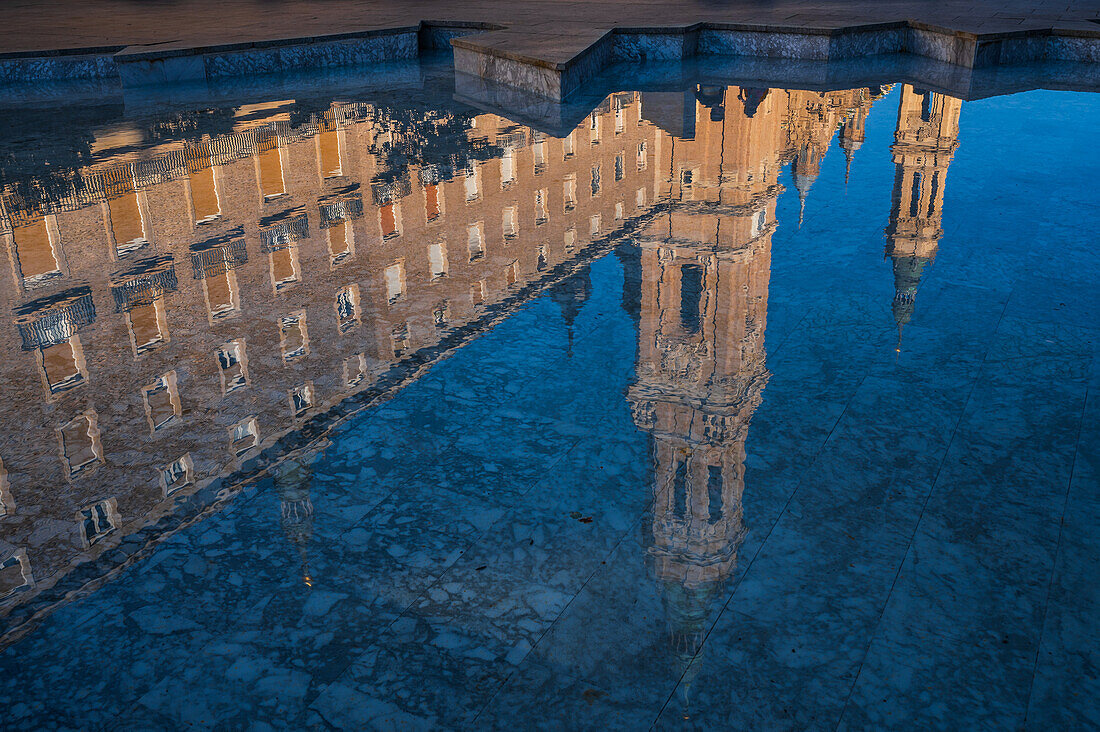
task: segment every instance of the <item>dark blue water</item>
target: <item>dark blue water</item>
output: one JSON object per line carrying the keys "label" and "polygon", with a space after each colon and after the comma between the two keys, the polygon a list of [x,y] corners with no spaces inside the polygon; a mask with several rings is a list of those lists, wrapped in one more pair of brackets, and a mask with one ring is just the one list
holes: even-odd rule
{"label": "dark blue water", "polygon": [[[221,106],[222,128],[153,139],[149,117],[127,127],[138,141],[111,148],[103,126],[71,133],[94,140],[68,169],[79,173],[227,138],[252,118],[278,132],[285,200],[263,200],[264,143],[219,171],[220,227],[242,222],[248,263],[193,277],[189,252],[206,234],[172,206],[200,198],[202,164],[63,209],[60,183],[45,189],[46,165],[9,161],[7,210],[57,211],[46,238],[65,247],[60,275],[27,289],[27,265],[4,282],[12,308],[86,282],[97,302],[95,322],[55,326],[27,351],[14,324],[4,389],[25,396],[5,409],[36,414],[5,429],[4,440],[7,643],[0,660],[6,728],[701,728],[1087,728],[1097,723],[1096,523],[1100,516],[1100,349],[1095,234],[1100,99],[1090,94],[1038,91],[966,102],[901,85],[826,93],[729,87],[612,101],[578,127],[570,158],[560,129],[545,134],[443,98],[414,103],[386,100],[354,121],[340,114],[340,185],[358,184],[364,213],[336,219],[354,228],[355,260],[339,265],[317,208],[331,192],[322,133],[301,133],[317,106],[243,114]],[[101,243],[77,233],[116,200],[105,226],[123,229],[122,202],[138,189],[142,249],[77,271]],[[108,294],[125,268],[154,254],[174,256],[178,284],[114,311]],[[311,228],[296,241],[297,270],[261,245],[262,218],[303,204]],[[85,383],[53,392],[44,353],[81,336]],[[171,338],[140,359],[124,322],[161,300]],[[213,350],[233,338],[248,341],[249,387],[225,394]],[[176,492],[139,455],[194,455],[191,480]],[[309,356],[289,361],[278,317],[306,312]],[[224,322],[211,315],[223,272],[235,271],[240,312]],[[123,384],[172,370],[180,407]],[[357,283],[357,325],[339,334],[332,293]],[[100,455],[57,428],[95,410]],[[259,414],[259,444],[235,456],[230,429]],[[433,279],[427,247],[446,241],[448,274]],[[512,240],[496,228],[514,198],[520,222]],[[287,390],[310,384],[310,406],[299,416]],[[486,258],[475,257],[468,225],[481,222]],[[362,351],[365,378],[350,384],[346,362]],[[447,192],[434,230],[429,185]],[[401,260],[403,289],[395,298],[387,268]],[[274,284],[289,266],[299,278],[284,295]],[[540,189],[549,191],[549,222],[537,224]],[[481,170],[477,200],[470,200],[466,168]],[[500,185],[507,155],[516,155],[514,183]],[[452,309],[444,325],[436,320],[442,286]],[[159,192],[191,174],[187,189]],[[322,168],[304,170],[304,149]],[[71,469],[81,448],[89,466]]]}

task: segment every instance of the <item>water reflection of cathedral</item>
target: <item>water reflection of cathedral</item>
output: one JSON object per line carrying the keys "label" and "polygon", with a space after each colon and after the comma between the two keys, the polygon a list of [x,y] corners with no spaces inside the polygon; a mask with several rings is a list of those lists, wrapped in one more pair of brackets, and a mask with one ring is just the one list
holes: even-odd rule
{"label": "water reflection of cathedral", "polygon": [[[764,349],[771,251],[781,166],[789,162],[802,209],[835,133],[850,174],[853,156],[864,140],[864,125],[872,103],[886,91],[880,88],[824,93],[728,88],[700,89],[692,103],[693,135],[661,140],[661,196],[670,203],[635,239],[624,262],[638,291],[623,298],[638,323],[637,375],[628,395],[636,424],[651,436],[653,507],[645,561],[660,588],[674,673],[689,673],[680,688],[688,693],[691,665],[737,566],[737,551],[747,531],[742,507],[747,431],[769,378]],[[902,96],[903,118],[910,91]]]}
{"label": "water reflection of cathedral", "polygon": [[[640,328],[637,379],[628,393],[637,424],[652,435],[655,507],[647,563],[663,589],[672,641],[684,662],[696,653],[712,602],[732,574],[744,529],[741,505],[746,433],[768,378],[764,349],[771,242],[781,167],[790,162],[796,189],[805,201],[834,135],[851,164],[878,88],[829,93],[701,86],[684,100],[688,128],[671,131],[647,120],[643,94],[613,94],[564,138],[552,138],[499,117],[347,104],[304,110],[290,101],[236,108],[205,133],[166,143],[143,129],[112,130],[95,139],[87,166],[42,180],[7,183],[0,204],[13,286],[0,289],[15,322],[0,339],[5,359],[5,436],[0,451],[0,591],[9,605],[54,582],[72,563],[97,556],[186,496],[330,405],[367,386],[388,368],[485,314],[487,307],[580,255],[587,244],[638,221],[627,259],[638,275],[637,292],[623,294]],[[302,579],[309,583],[308,551],[313,521],[310,460],[288,460],[273,473],[285,535],[302,554]],[[569,326],[591,287],[584,266],[549,291]]]}

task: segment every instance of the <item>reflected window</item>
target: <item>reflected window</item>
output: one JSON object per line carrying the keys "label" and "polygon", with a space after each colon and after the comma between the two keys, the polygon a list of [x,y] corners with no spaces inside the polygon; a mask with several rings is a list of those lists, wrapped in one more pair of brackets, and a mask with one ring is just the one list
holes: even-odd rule
{"label": "reflected window", "polygon": [[151,351],[169,341],[169,336],[163,299],[159,297],[151,302],[133,306],[126,313],[127,324],[135,357]]}
{"label": "reflected window", "polygon": [[296,417],[300,416],[311,408],[314,404],[314,388],[312,382],[307,383],[289,391],[289,398],[292,414]]}
{"label": "reflected window", "polygon": [[575,131],[571,131],[563,140],[563,159],[566,160],[574,156]]}
{"label": "reflected window", "polygon": [[221,347],[216,353],[221,378],[223,395],[248,386],[247,358],[244,340],[233,340]]}
{"label": "reflected window", "polygon": [[343,175],[343,148],[341,131],[334,126],[332,122],[327,121],[321,126],[321,130],[317,137],[319,166],[322,178],[337,177]]}
{"label": "reflected window", "polygon": [[672,486],[672,508],[674,517],[682,521],[686,520],[688,513],[688,484],[687,479],[688,465],[687,460],[678,460],[673,477]]}
{"label": "reflected window", "polygon": [[345,360],[343,369],[344,371],[344,383],[347,388],[353,388],[367,381],[368,371],[367,359],[365,353],[358,353]]}
{"label": "reflected window", "polygon": [[625,153],[620,153],[615,157],[614,176],[616,182],[623,180],[625,172],[625,165],[624,161],[625,157]]}
{"label": "reflected window", "polygon": [[391,335],[393,353],[394,357],[399,358],[408,352],[410,346],[409,331],[407,323],[402,323],[392,328]]}
{"label": "reflected window", "polygon": [[545,224],[548,219],[547,192],[544,188],[536,191],[535,196],[535,225]]}
{"label": "reflected window", "polygon": [[536,271],[543,271],[548,267],[547,256],[547,248],[545,244],[539,244],[536,249]]}
{"label": "reflected window", "polygon": [[25,289],[31,289],[51,280],[62,276],[60,249],[56,227],[52,217],[45,217],[27,225],[17,226],[13,229],[14,248],[18,273]]}
{"label": "reflected window", "polygon": [[230,451],[235,457],[239,457],[258,445],[259,437],[257,421],[255,417],[249,417],[230,428]]}
{"label": "reflected window", "polygon": [[433,308],[433,321],[436,328],[443,328],[449,323],[450,317],[449,301],[443,300]]}
{"label": "reflected window", "polygon": [[502,230],[505,240],[510,240],[515,238],[518,233],[518,211],[516,206],[505,207],[502,211]]}
{"label": "reflected window", "polygon": [[475,166],[469,168],[465,171],[464,182],[466,202],[471,202],[478,199],[480,195],[480,170]]}
{"label": "reflected window", "polygon": [[335,303],[339,333],[346,333],[353,329],[360,324],[361,312],[359,288],[358,284],[351,284],[337,291]]}
{"label": "reflected window", "polygon": [[260,143],[260,151],[256,156],[260,188],[262,197],[267,200],[282,196],[286,193],[283,169],[282,149],[276,136],[270,134]]}
{"label": "reflected window", "polygon": [[614,218],[617,220],[622,220],[624,217],[624,204],[621,202],[616,202],[614,210]]}
{"label": "reflected window", "polygon": [[599,235],[601,230],[601,216],[598,214],[590,217],[590,235],[595,236]]}
{"label": "reflected window", "polygon": [[694,182],[696,177],[694,169],[682,168],[680,173],[681,193],[681,197],[686,200],[694,200],[695,195],[694,188]]}
{"label": "reflected window", "polygon": [[482,259],[485,253],[484,242],[481,223],[468,225],[468,247],[469,261],[472,262]]}
{"label": "reflected window", "polygon": [[647,169],[648,155],[647,145],[646,141],[643,141],[638,144],[636,156],[636,166],[638,171],[643,171]]}
{"label": "reflected window", "polygon": [[296,313],[280,318],[279,324],[280,328],[281,348],[284,362],[289,363],[308,355],[308,334],[306,326],[306,312],[302,310]]}
{"label": "reflected window", "polygon": [[539,175],[545,170],[546,164],[546,144],[544,140],[540,140],[532,145],[533,161],[533,169],[535,175]]}
{"label": "reflected window", "polygon": [[169,497],[181,489],[193,483],[194,479],[194,465],[190,454],[186,454],[161,469],[161,482],[165,497]]}
{"label": "reflected window", "polygon": [[601,186],[600,173],[600,166],[596,165],[591,168],[591,195],[594,197],[599,195]]}
{"label": "reflected window", "polygon": [[35,584],[25,549],[20,549],[0,561],[0,602],[16,595],[27,591],[33,588]]}
{"label": "reflected window", "polygon": [[86,382],[87,375],[83,352],[79,336],[74,334],[65,341],[45,348],[38,351],[41,371],[44,377],[48,393],[52,395],[66,392]]}
{"label": "reflected window", "polygon": [[909,216],[915,218],[920,215],[919,204],[920,204],[922,181],[922,174],[916,171],[913,176],[910,194]]}
{"label": "reflected window", "polygon": [[597,112],[593,111],[590,115],[589,123],[590,139],[590,143],[597,146],[600,142],[601,118]]}
{"label": "reflected window", "polygon": [[111,498],[92,505],[79,511],[77,517],[80,528],[81,537],[84,548],[87,549],[113,532],[120,525],[120,520],[115,499]]}
{"label": "reflected window", "polygon": [[188,172],[188,178],[191,200],[193,221],[195,225],[205,224],[218,220],[221,215],[220,200],[217,170],[209,159],[200,160],[196,169]]}
{"label": "reflected window", "polygon": [[646,192],[645,188],[639,188],[636,192],[636,197],[635,202],[637,208],[643,208],[646,204]]}
{"label": "reflected window", "polygon": [[470,289],[472,303],[476,306],[484,303],[486,296],[486,283],[484,279],[471,284]]}
{"label": "reflected window", "polygon": [[573,253],[576,245],[576,231],[575,227],[570,227],[564,234],[564,242],[565,250],[569,253]]}
{"label": "reflected window", "polygon": [[352,220],[345,220],[327,230],[328,246],[330,257],[330,266],[336,267],[354,256],[354,232]]}
{"label": "reflected window", "polygon": [[621,99],[615,97],[614,105],[615,134],[623,134],[625,125],[624,122],[624,114],[623,103]]}
{"label": "reflected window", "polygon": [[380,217],[381,229],[383,238],[394,238],[400,235],[400,215],[399,204],[390,202],[381,206],[380,211]]}
{"label": "reflected window", "polygon": [[702,289],[704,272],[702,266],[694,264],[686,264],[681,267],[681,274],[680,291],[681,297],[680,318],[682,327],[687,331],[693,333],[698,332],[700,326]]}
{"label": "reflected window", "polygon": [[564,211],[567,212],[574,210],[576,203],[576,175],[571,173],[566,175],[563,184],[564,206]]}
{"label": "reflected window", "polygon": [[122,257],[148,244],[147,231],[137,191],[131,191],[107,201],[108,215],[110,222],[110,227],[114,240],[117,256]]}
{"label": "reflected window", "polygon": [[143,388],[142,392],[147,418],[151,428],[151,432],[155,433],[171,424],[181,413],[181,408],[175,370],[158,378],[154,383]]}
{"label": "reflected window", "polygon": [[436,242],[429,247],[429,263],[431,276],[433,280],[446,276],[448,268],[448,263],[446,247],[444,242]]}
{"label": "reflected window", "polygon": [[102,461],[102,450],[97,422],[97,415],[92,411],[70,421],[59,429],[63,458],[67,466],[70,477],[74,477],[93,468]]}
{"label": "reflected window", "polygon": [[766,223],[767,213],[766,209],[761,209],[754,214],[752,220],[752,236],[756,237],[761,235],[765,227]]}
{"label": "reflected window", "polygon": [[297,246],[288,246],[269,252],[269,259],[273,289],[276,294],[289,289],[300,281],[300,273],[297,250]]}
{"label": "reflected window", "polygon": [[[7,472],[2,460],[0,460],[0,517],[8,516],[14,513],[15,505],[10,489]],[[3,590],[0,590],[1,595]]]}
{"label": "reflected window", "polygon": [[518,280],[518,261],[513,261],[506,269],[505,275],[507,285],[511,286],[516,284]]}
{"label": "reflected window", "polygon": [[507,148],[504,152],[501,158],[501,185],[502,189],[509,187],[515,180],[515,148]]}
{"label": "reflected window", "polygon": [[234,270],[227,270],[222,272],[208,276],[203,279],[204,292],[208,307],[208,311],[212,321],[231,317],[240,312],[240,305],[238,287]]}
{"label": "reflected window", "polygon": [[424,187],[425,199],[426,221],[432,222],[438,219],[442,213],[442,206],[443,200],[439,188],[437,184],[429,184]]}
{"label": "reflected window", "polygon": [[723,509],[723,478],[721,466],[716,466],[712,465],[708,467],[708,491],[709,523],[714,524],[718,522],[722,519]]}
{"label": "reflected window", "polygon": [[384,271],[384,277],[388,301],[391,305],[403,297],[405,293],[405,276],[403,262],[397,262],[387,267]]}

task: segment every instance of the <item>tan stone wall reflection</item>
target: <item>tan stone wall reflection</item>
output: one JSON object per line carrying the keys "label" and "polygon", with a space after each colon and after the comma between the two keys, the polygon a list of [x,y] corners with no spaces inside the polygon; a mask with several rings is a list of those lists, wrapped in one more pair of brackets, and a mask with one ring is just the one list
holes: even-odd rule
{"label": "tan stone wall reflection", "polygon": [[402,358],[438,342],[451,329],[481,317],[486,309],[652,206],[657,128],[642,119],[638,94],[617,94],[607,100],[566,139],[551,138],[492,114],[476,115],[448,155],[453,167],[418,163],[415,152],[438,129],[463,122],[443,112],[412,125],[368,104],[337,105],[297,126],[289,124],[290,100],[235,109],[234,132],[190,145],[146,145],[137,134],[113,131],[94,147],[103,161],[78,172],[81,183],[31,202],[10,189],[3,198],[3,238],[11,265],[3,301],[17,322],[0,332],[5,367],[5,442],[0,451],[7,473],[0,549],[24,551],[13,567],[21,576],[7,589],[9,603],[47,585],[70,564],[99,555],[126,534],[168,511],[174,500],[224,473],[307,418],[372,383],[374,378]]}
{"label": "tan stone wall reflection", "polygon": [[[50,585],[75,563],[99,556],[137,528],[156,521],[177,502],[340,400],[371,385],[388,368],[440,339],[598,240],[643,216],[636,238],[641,270],[637,380],[628,393],[637,424],[653,436],[654,516],[648,562],[669,599],[671,632],[692,655],[699,618],[734,569],[742,536],[745,438],[768,377],[764,348],[771,249],[781,166],[791,162],[799,196],[807,196],[834,135],[849,158],[863,141],[863,123],[881,88],[831,92],[699,87],[683,101],[690,132],[653,123],[640,93],[613,94],[563,138],[547,136],[489,113],[465,119],[437,111],[412,120],[369,104],[340,104],[291,124],[291,99],[234,109],[233,132],[190,143],[151,144],[133,130],[109,130],[93,146],[93,164],[38,197],[9,188],[0,200],[8,269],[0,294],[13,322],[0,332],[5,397],[0,488],[0,613]],[[297,543],[309,540],[313,509],[297,478],[309,469],[289,462],[277,475],[286,532]],[[420,153],[446,135],[444,156],[427,159]]]}

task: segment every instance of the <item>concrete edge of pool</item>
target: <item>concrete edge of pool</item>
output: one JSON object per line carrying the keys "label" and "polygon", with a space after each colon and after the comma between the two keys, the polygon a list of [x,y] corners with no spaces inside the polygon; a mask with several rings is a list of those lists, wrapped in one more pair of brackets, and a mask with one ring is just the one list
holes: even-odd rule
{"label": "concrete edge of pool", "polygon": [[943,76],[943,66],[965,81],[946,85],[969,96],[972,72],[1031,64],[1032,83],[1060,82],[1065,63],[1084,65],[1087,75],[1100,76],[1100,30],[1051,27],[992,33],[973,33],[911,20],[893,22],[825,27],[735,23],[696,23],[688,25],[600,28],[563,35],[515,30],[492,23],[464,21],[424,21],[411,25],[327,35],[197,46],[182,42],[0,54],[0,85],[27,85],[64,81],[102,81],[129,90],[255,74],[417,60],[423,53],[453,48],[455,71],[554,101],[564,101],[614,63],[651,61],[678,61],[727,57],[756,61],[801,61],[831,64],[889,55],[937,70],[929,76]]}

